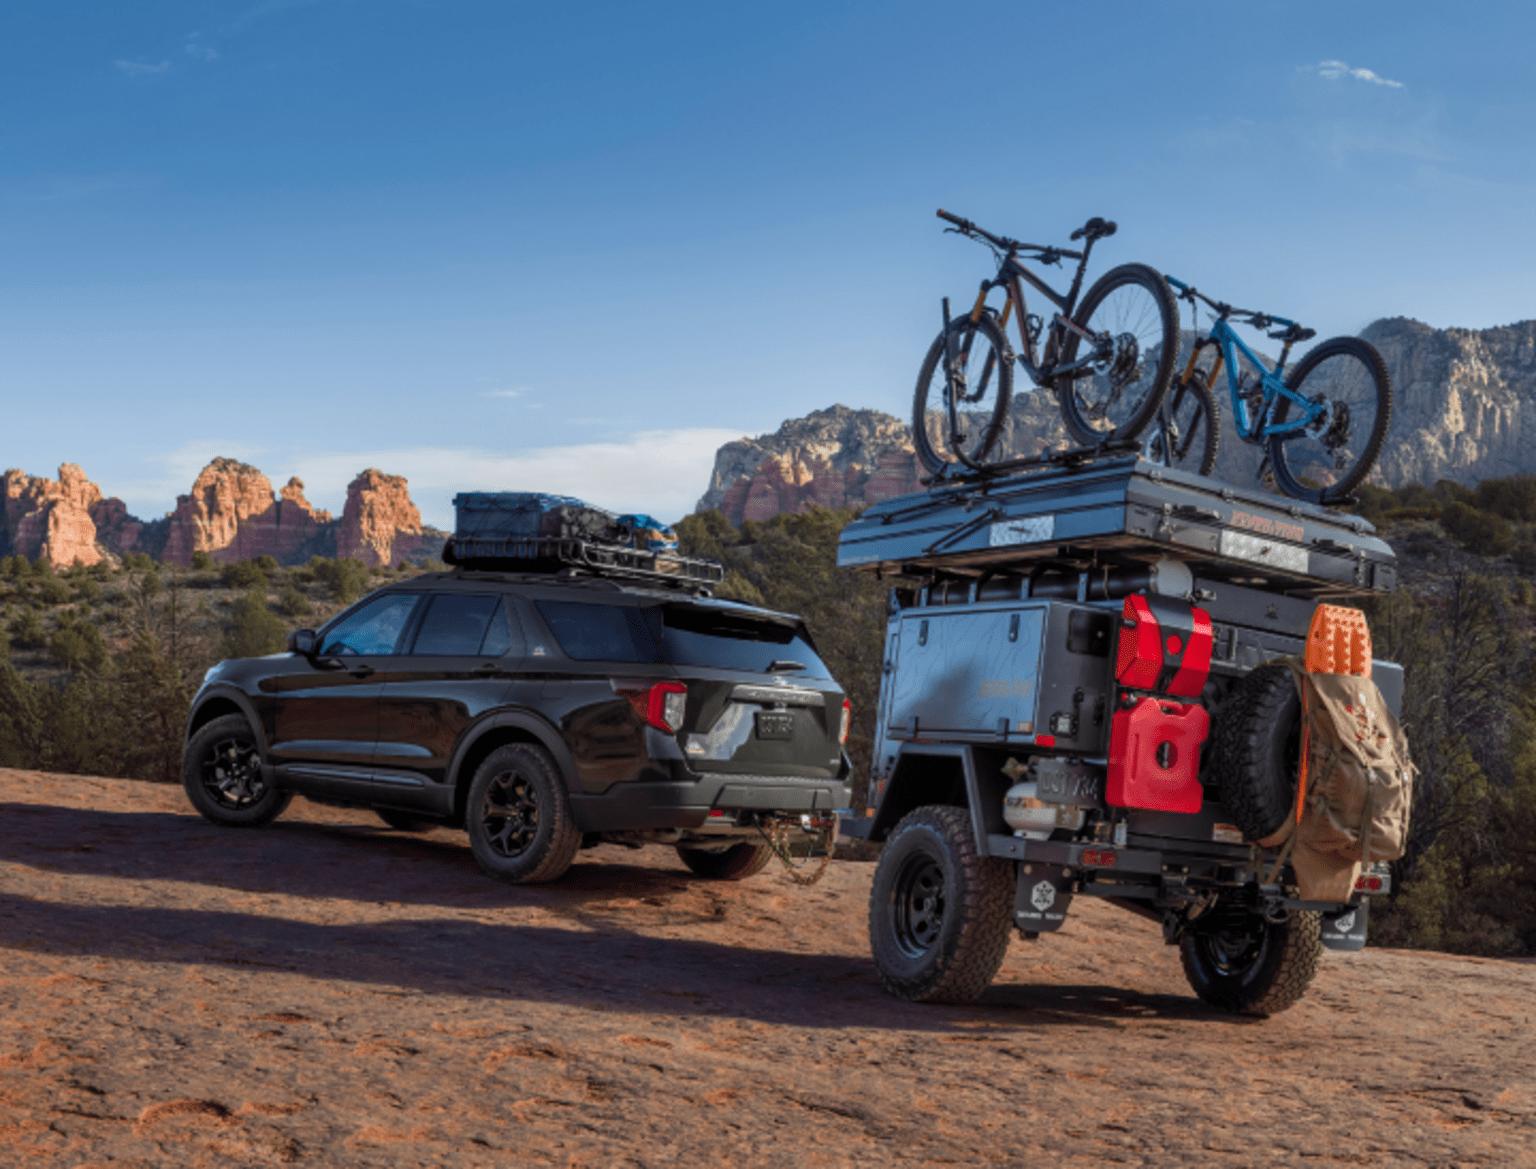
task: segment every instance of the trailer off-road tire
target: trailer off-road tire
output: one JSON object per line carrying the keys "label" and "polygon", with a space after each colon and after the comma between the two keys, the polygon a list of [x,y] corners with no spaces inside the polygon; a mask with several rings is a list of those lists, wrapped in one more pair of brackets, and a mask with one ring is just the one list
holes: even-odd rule
{"label": "trailer off-road tire", "polygon": [[898,823],[883,846],[872,885],[869,913],[870,946],[883,985],[890,994],[913,1001],[969,1002],[988,988],[1002,961],[1011,935],[1014,874],[1012,863],[980,857],[967,808],[925,805],[910,812]]}
{"label": "trailer off-road tire", "polygon": [[1224,805],[1247,839],[1258,842],[1280,829],[1293,809],[1299,758],[1301,707],[1293,676],[1286,665],[1271,662],[1255,668],[1233,686],[1214,721],[1216,725],[1211,763]]}
{"label": "trailer off-road tire", "polygon": [[1212,910],[1209,922],[1202,920],[1187,927],[1180,940],[1181,959],[1188,982],[1203,1001],[1229,1012],[1266,1017],[1291,1007],[1302,997],[1314,976],[1321,950],[1320,919],[1316,912],[1291,911],[1284,922],[1267,922],[1259,913],[1245,907]]}
{"label": "trailer off-road tire", "polygon": [[769,845],[752,842],[744,842],[718,851],[687,847],[683,845],[675,846],[679,857],[695,875],[714,880],[741,880],[754,875],[763,870],[772,859],[773,853]]}

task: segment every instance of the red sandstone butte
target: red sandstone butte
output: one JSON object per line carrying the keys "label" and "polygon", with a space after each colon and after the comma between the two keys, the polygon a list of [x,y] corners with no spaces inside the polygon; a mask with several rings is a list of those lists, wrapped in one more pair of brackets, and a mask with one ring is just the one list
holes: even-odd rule
{"label": "red sandstone butte", "polygon": [[399,560],[423,555],[425,543],[419,510],[410,500],[406,477],[386,474],[372,467],[360,473],[349,485],[347,499],[337,533],[337,558],[355,558],[371,566],[390,565]]}
{"label": "red sandstone butte", "polygon": [[42,556],[55,567],[67,567],[74,564],[93,565],[102,561],[103,553],[97,544],[97,532],[91,510],[102,502],[100,487],[89,481],[81,467],[67,463],[59,467],[59,480],[33,478],[17,468],[6,471],[3,478],[4,493],[0,500],[0,520],[4,534],[3,544],[13,553],[32,559]]}
{"label": "red sandstone butte", "polygon": [[199,475],[189,495],[180,496],[170,519],[170,529],[163,557],[166,561],[189,566],[194,552],[206,552],[219,564],[251,559],[266,554],[286,563],[331,520],[327,512],[315,512],[303,495],[303,483],[295,477],[284,487],[281,500],[275,496],[269,479],[255,467],[227,457],[212,460]]}

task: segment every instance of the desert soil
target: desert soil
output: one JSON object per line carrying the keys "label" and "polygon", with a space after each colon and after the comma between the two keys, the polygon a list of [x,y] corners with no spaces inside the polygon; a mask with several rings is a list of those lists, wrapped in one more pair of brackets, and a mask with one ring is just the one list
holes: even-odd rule
{"label": "desert soil", "polygon": [[178,788],[0,770],[0,1164],[39,1167],[307,1164],[320,1166],[1017,1165],[1063,1166],[1536,1165],[1536,1095],[1532,1051],[1536,965],[1401,952],[1328,955],[1308,997],[1270,1021],[1232,1019],[1194,1000],[1156,925],[1080,898],[1060,935],[1013,943],[998,981],[977,1005],[915,1006],[883,995],[868,955],[864,922],[872,864],[838,861],[808,890],[774,869],[735,885],[691,878],[667,849],[594,848],[551,887],[502,887],[478,873],[461,832],[392,832],[367,813],[296,803],[266,830],[222,831],[191,814]]}

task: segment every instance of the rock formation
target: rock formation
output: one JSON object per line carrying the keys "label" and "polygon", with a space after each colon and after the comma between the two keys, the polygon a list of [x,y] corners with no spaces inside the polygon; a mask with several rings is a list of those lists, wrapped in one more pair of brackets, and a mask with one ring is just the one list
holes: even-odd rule
{"label": "rock formation", "polygon": [[179,496],[172,516],[163,556],[167,561],[187,565],[195,552],[206,552],[219,564],[271,555],[282,564],[303,558],[300,552],[313,542],[331,518],[327,512],[315,512],[303,495],[303,483],[294,478],[283,489],[281,500],[274,493],[269,479],[257,468],[230,458],[216,458],[200,473],[189,495]]}
{"label": "rock formation", "polygon": [[442,535],[429,535],[423,529],[418,508],[410,500],[406,479],[369,468],[360,473],[349,485],[347,499],[336,536],[338,557],[358,559],[371,566],[394,564],[401,560],[441,555]]}
{"label": "rock formation", "polygon": [[67,567],[77,562],[86,566],[99,563],[105,555],[97,543],[97,531],[91,512],[103,502],[101,489],[89,480],[78,465],[62,464],[57,481],[31,477],[21,470],[6,470],[3,479],[3,495],[0,506],[0,551],[33,559],[43,555],[55,567]]}

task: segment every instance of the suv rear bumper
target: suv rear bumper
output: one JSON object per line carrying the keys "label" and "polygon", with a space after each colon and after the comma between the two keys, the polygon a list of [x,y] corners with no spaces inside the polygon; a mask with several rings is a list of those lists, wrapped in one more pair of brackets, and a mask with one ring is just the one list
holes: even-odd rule
{"label": "suv rear bumper", "polygon": [[693,829],[704,825],[712,810],[739,811],[829,812],[847,808],[852,797],[851,768],[845,758],[838,777],[820,779],[738,774],[698,774],[674,763],[675,780],[619,783],[599,794],[570,793],[572,817],[583,831],[592,832],[672,828]]}

